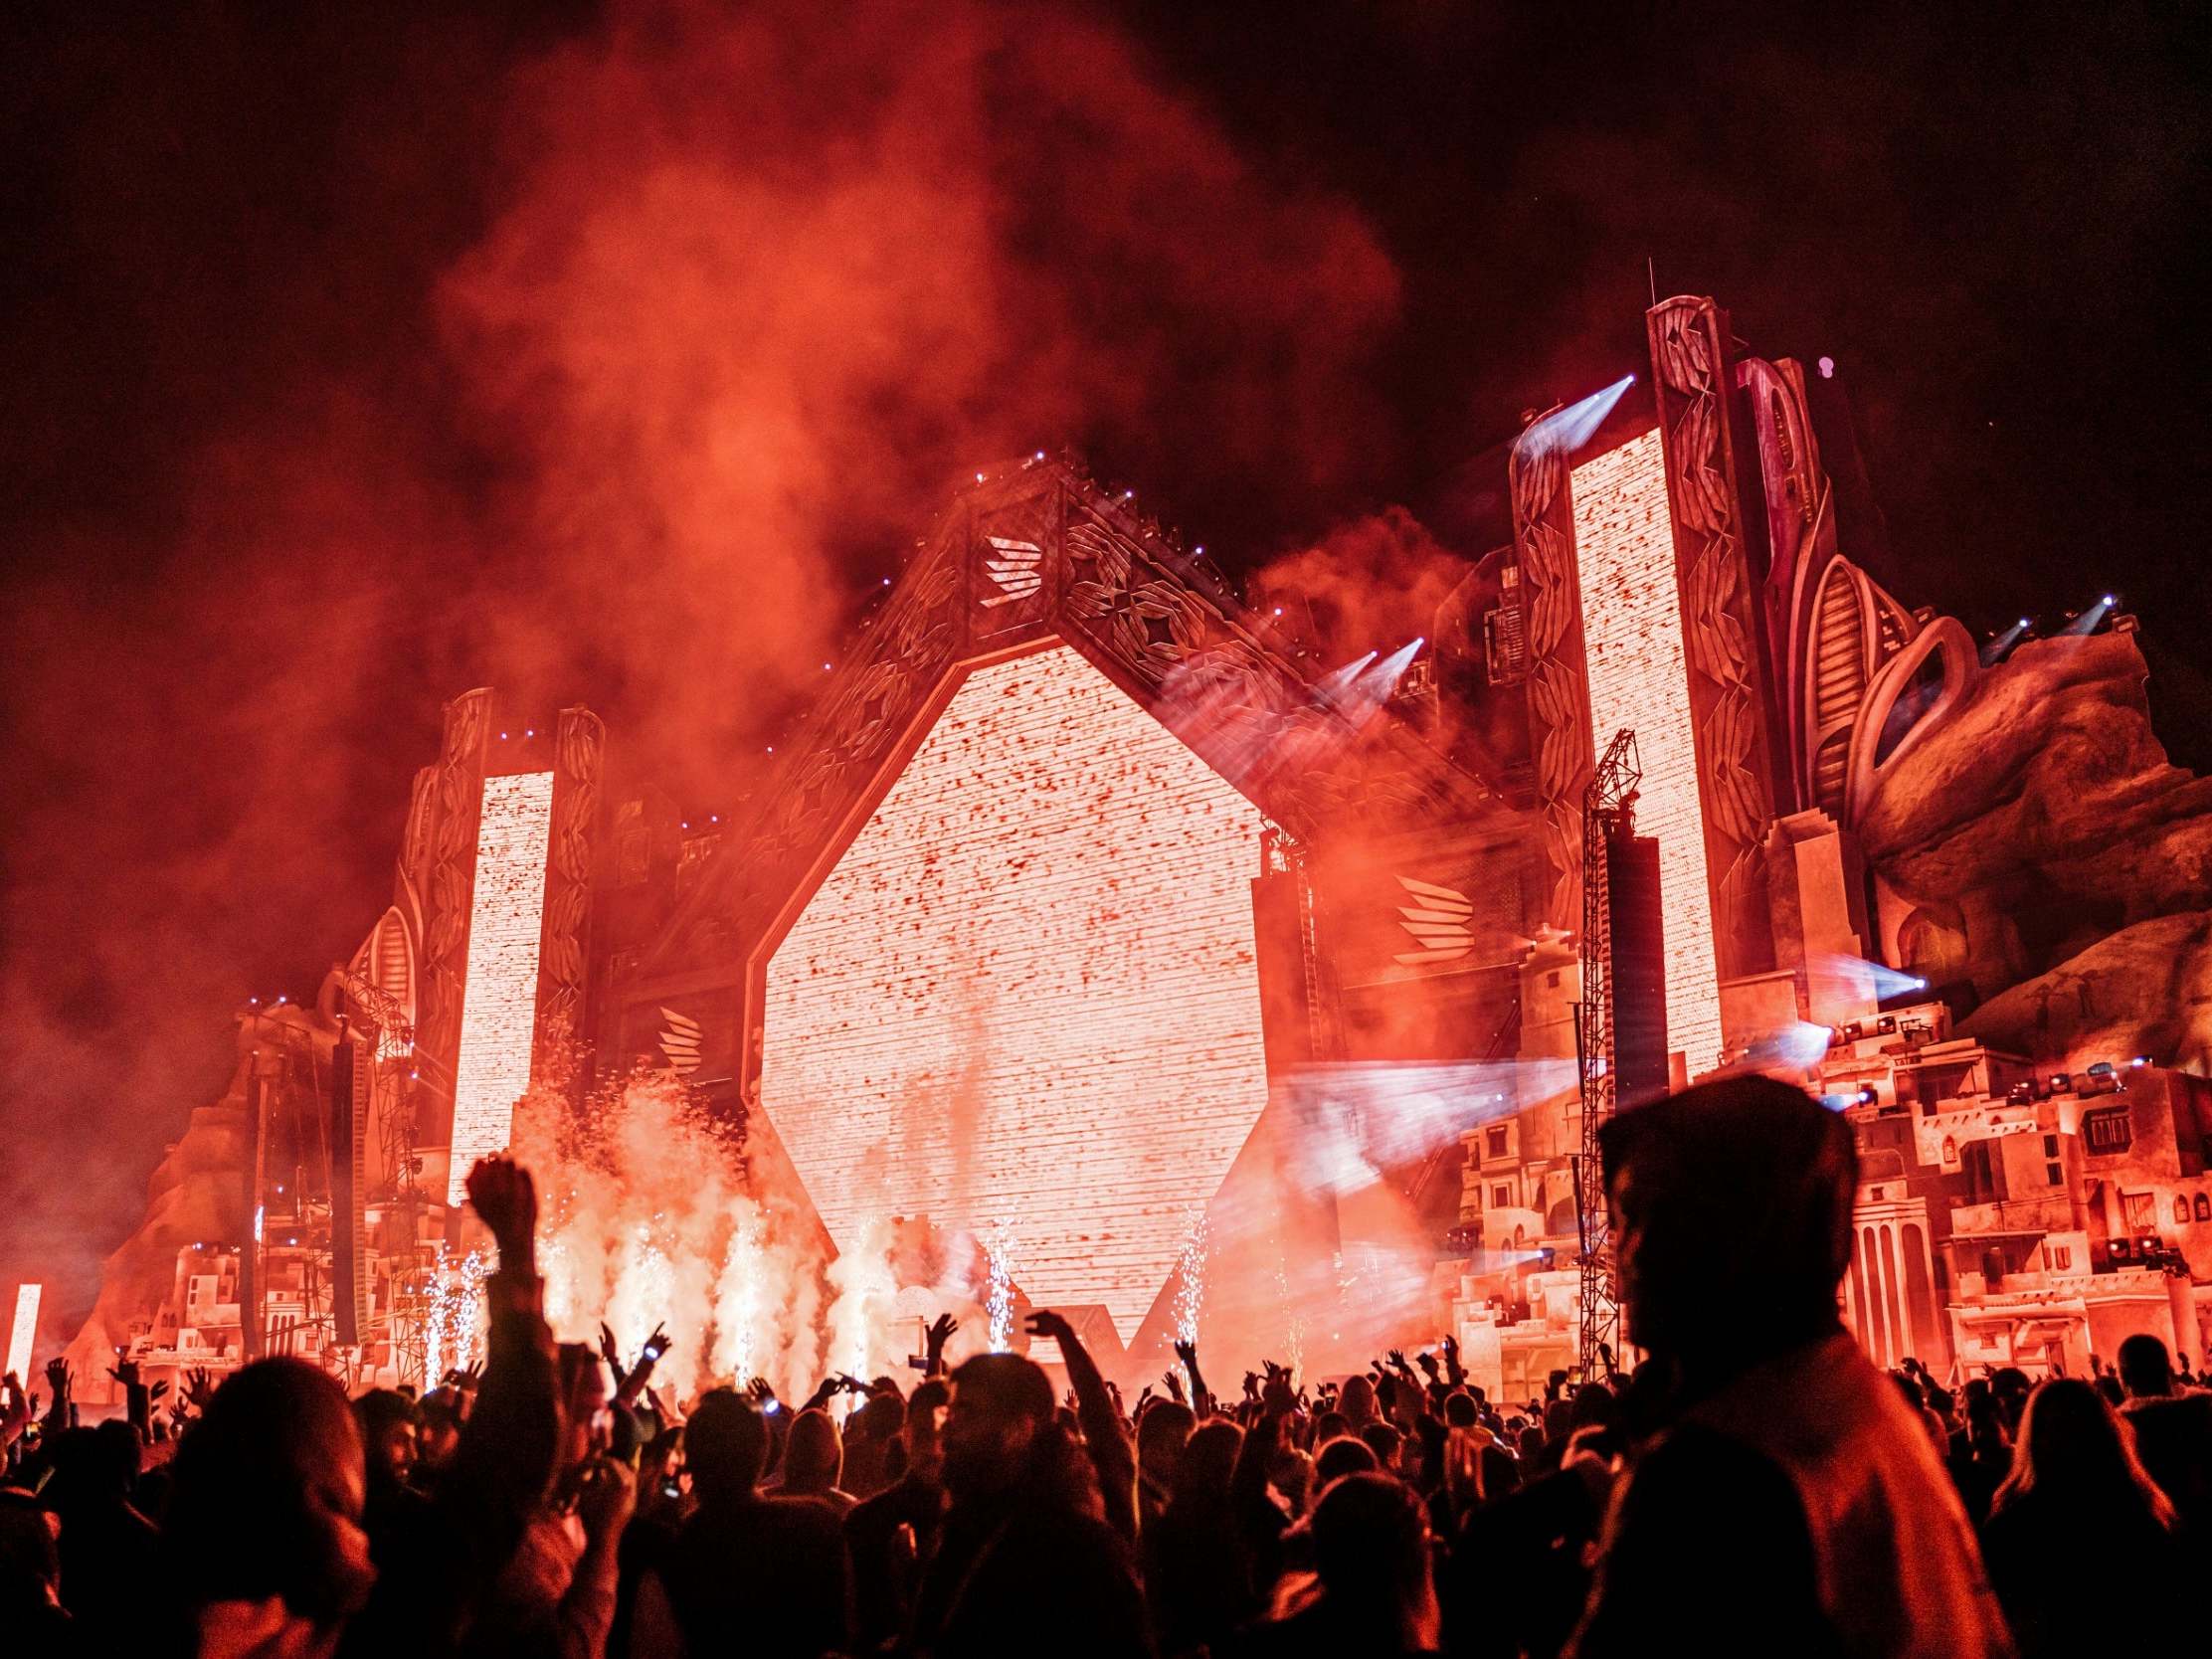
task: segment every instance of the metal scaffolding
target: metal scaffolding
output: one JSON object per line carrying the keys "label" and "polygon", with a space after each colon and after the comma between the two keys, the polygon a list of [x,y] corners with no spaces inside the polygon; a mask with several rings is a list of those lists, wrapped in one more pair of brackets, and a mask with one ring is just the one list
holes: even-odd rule
{"label": "metal scaffolding", "polygon": [[1613,1254],[1599,1156],[1598,1131],[1615,1106],[1614,1026],[1611,948],[1611,901],[1606,850],[1613,835],[1632,832],[1633,806],[1641,775],[1633,730],[1621,727],[1592,771],[1582,802],[1582,925],[1578,951],[1581,989],[1575,1023],[1581,1115],[1580,1150],[1574,1165],[1577,1210],[1579,1285],[1578,1369],[1582,1380],[1601,1380],[1610,1369],[1610,1355],[1616,1346],[1619,1313]]}

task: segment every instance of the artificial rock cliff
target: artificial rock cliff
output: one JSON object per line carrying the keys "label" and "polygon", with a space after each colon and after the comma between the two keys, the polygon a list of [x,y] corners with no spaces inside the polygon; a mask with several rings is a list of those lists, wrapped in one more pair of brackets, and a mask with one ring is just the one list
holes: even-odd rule
{"label": "artificial rock cliff", "polygon": [[2148,1054],[2161,1062],[2205,1070],[2212,1044],[2212,782],[2171,765],[2151,729],[2144,662],[2130,633],[2032,641],[1980,676],[1956,706],[1932,718],[1883,770],[1857,827],[1865,857],[1893,894],[1912,907],[1900,953],[1938,982],[1968,980],[1982,1002],[1964,1028],[1995,1045],[2056,1063]]}

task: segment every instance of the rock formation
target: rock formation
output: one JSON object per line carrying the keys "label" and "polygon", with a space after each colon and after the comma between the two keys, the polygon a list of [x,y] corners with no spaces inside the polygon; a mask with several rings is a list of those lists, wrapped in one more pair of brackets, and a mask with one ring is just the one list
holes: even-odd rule
{"label": "rock formation", "polygon": [[[2212,782],[2171,766],[2150,727],[2143,660],[2130,633],[2032,641],[1978,679],[1970,693],[1885,768],[1858,826],[1865,856],[1893,894],[1916,909],[1900,933],[1900,955],[1938,982],[1968,978],[1979,997],[1993,998],[2063,965],[2112,935],[2151,919],[2200,912],[2212,903]],[[2143,1018],[2163,1017],[2164,1010],[2145,1004]]]}

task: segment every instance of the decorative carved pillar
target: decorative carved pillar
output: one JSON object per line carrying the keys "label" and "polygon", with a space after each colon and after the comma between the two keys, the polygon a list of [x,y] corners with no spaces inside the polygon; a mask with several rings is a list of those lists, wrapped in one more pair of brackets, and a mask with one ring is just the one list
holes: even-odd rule
{"label": "decorative carved pillar", "polygon": [[573,1041],[582,1036],[593,882],[593,850],[602,790],[605,726],[588,708],[576,706],[561,710],[557,723],[554,788],[541,937],[535,1044],[542,1055],[548,1041]]}
{"label": "decorative carved pillar", "polygon": [[1517,439],[1509,458],[1509,486],[1525,606],[1528,649],[1527,708],[1550,885],[1542,901],[1544,923],[1563,930],[1578,930],[1581,912],[1581,803],[1593,764],[1583,629],[1575,557],[1568,463],[1554,423],[1540,417]]}
{"label": "decorative carved pillar", "polygon": [[1765,827],[1773,815],[1768,701],[1760,675],[1759,620],[1748,571],[1729,418],[1727,335],[1719,310],[1710,298],[1677,296],[1649,309],[1647,319],[1672,520],[1719,975],[1725,981],[1768,971],[1774,964],[1761,845]]}
{"label": "decorative carved pillar", "polygon": [[492,692],[479,687],[446,704],[443,742],[430,790],[426,868],[420,877],[425,918],[417,1043],[440,1088],[450,1094],[459,1033],[479,817]]}
{"label": "decorative carved pillar", "polygon": [[1798,596],[1807,577],[1833,557],[1835,545],[1832,493],[1821,466],[1797,363],[1749,358],[1735,366],[1735,382],[1747,410],[1760,484],[1768,556],[1765,580],[1753,598],[1764,655],[1764,682],[1775,698],[1767,712],[1786,741],[1773,780],[1778,812],[1815,804],[1801,787],[1806,746],[1805,675],[1793,645]]}

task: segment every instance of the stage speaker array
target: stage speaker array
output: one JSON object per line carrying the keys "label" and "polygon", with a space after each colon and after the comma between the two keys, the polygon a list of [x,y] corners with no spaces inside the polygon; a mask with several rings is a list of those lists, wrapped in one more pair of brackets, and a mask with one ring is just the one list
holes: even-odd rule
{"label": "stage speaker array", "polygon": [[1606,841],[1610,929],[1616,1110],[1642,1104],[1668,1093],[1669,1082],[1666,984],[1658,840],[1653,837],[1615,832]]}
{"label": "stage speaker array", "polygon": [[331,1205],[330,1229],[334,1339],[341,1346],[358,1346],[368,1322],[369,1308],[365,1214],[365,1146],[369,1125],[373,1062],[369,1046],[342,1025],[332,1061]]}

